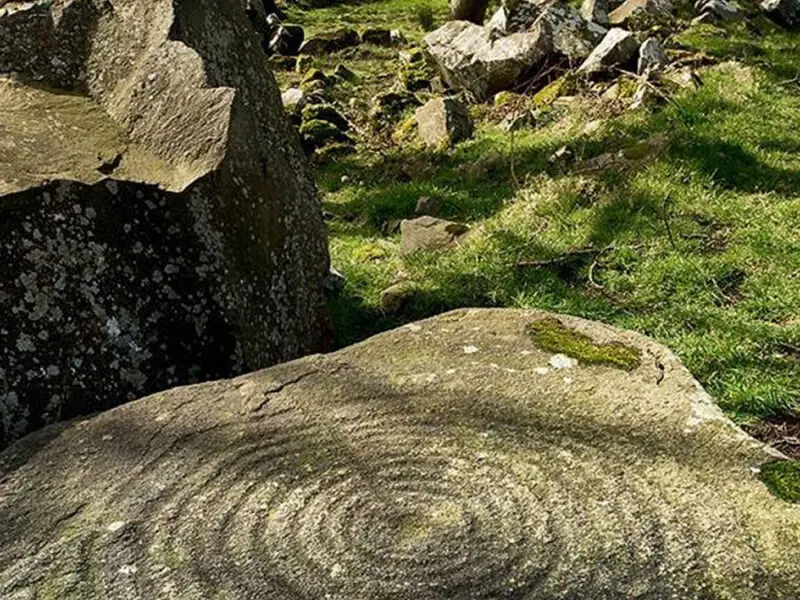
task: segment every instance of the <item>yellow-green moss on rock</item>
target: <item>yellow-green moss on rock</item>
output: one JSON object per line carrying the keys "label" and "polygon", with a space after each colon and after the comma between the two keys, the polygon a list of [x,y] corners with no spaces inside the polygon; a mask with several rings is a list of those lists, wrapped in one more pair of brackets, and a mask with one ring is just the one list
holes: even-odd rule
{"label": "yellow-green moss on rock", "polygon": [[583,363],[608,365],[626,370],[633,370],[641,364],[641,351],[636,348],[617,343],[597,344],[588,336],[567,327],[555,318],[546,318],[530,324],[527,329],[530,336],[538,347],[551,352],[562,353],[577,359]]}

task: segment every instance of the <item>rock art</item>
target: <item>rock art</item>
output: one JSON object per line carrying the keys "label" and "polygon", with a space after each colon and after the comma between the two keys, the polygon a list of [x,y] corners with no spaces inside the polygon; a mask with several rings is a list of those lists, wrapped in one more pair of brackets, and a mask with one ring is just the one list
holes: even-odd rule
{"label": "rock art", "polygon": [[760,478],[783,459],[731,423],[670,351],[643,336],[575,318],[512,310],[462,310],[405,326],[333,354],[313,356],[239,378],[172,390],[114,409],[87,421],[57,426],[31,436],[0,455],[0,597],[135,600],[176,597],[293,600],[320,598],[423,600],[462,599],[564,600],[679,599],[795,600],[800,586],[800,507],[776,496]]}
{"label": "rock art", "polygon": [[41,424],[99,410],[178,384],[232,375],[320,349],[327,330],[322,281],[328,270],[327,244],[318,198],[305,159],[283,109],[279,90],[265,67],[266,58],[239,0],[115,0],[114,5],[90,0],[8,3],[0,13],[0,248],[0,446]]}

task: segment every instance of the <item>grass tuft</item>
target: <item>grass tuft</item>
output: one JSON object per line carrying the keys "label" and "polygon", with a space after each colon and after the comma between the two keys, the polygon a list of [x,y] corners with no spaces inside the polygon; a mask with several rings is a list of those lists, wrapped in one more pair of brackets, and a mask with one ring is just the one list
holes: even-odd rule
{"label": "grass tuft", "polygon": [[764,482],[775,495],[784,500],[793,503],[800,503],[800,461],[776,461],[763,466],[761,472],[761,477]]}

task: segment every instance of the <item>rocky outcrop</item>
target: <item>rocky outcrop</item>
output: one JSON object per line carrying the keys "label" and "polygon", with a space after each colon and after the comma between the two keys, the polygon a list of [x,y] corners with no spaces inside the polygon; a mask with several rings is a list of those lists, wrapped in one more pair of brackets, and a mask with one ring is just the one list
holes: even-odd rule
{"label": "rocky outcrop", "polygon": [[505,598],[547,600],[691,599],[794,600],[800,587],[800,507],[775,496],[760,478],[782,459],[727,420],[671,352],[642,336],[583,320],[531,311],[469,310],[411,324],[334,354],[311,357],[235,379],[173,390],[115,409],[85,422],[49,429],[0,454],[0,597],[130,600],[161,598],[323,598],[420,600]]}
{"label": "rocky outcrop", "polygon": [[0,445],[43,423],[98,410],[174,385],[234,374],[317,350],[322,346],[326,328],[322,281],[328,270],[326,242],[318,199],[302,152],[282,108],[279,90],[264,66],[265,56],[238,0],[116,0],[114,4],[80,0],[7,4],[0,16],[0,216],[0,334]]}
{"label": "rocky outcrop", "polygon": [[540,27],[494,39],[491,30],[465,21],[452,21],[425,37],[423,43],[426,52],[437,68],[442,78],[452,89],[467,91],[478,99],[485,99],[495,92],[506,89],[523,76],[541,64],[549,54],[551,48],[549,40]]}

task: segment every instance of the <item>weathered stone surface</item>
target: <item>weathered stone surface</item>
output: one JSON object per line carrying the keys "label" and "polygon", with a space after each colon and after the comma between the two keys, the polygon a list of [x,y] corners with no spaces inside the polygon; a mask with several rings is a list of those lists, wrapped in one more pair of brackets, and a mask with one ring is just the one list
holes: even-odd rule
{"label": "weathered stone surface", "polygon": [[673,9],[673,5],[671,0],[627,0],[609,14],[609,20],[612,25],[620,25],[628,23],[632,19],[646,22],[657,21],[669,16]]}
{"label": "weathered stone surface", "polygon": [[583,0],[581,7],[581,13],[584,18],[588,20],[605,26],[610,24],[609,15],[609,4],[608,0]]}
{"label": "weathered stone surface", "polygon": [[323,56],[330,53],[340,51],[350,47],[357,46],[360,42],[360,36],[355,30],[349,29],[342,29],[334,31],[328,32],[318,34],[306,40],[299,49],[299,53],[315,56]]}
{"label": "weathered stone surface", "polygon": [[545,35],[550,39],[553,50],[573,60],[584,60],[605,36],[607,29],[597,24],[584,19],[578,11],[571,7],[566,5],[553,4],[543,9],[535,23],[542,28]]}
{"label": "weathered stone surface", "polygon": [[634,35],[628,31],[620,28],[612,28],[597,47],[593,51],[583,64],[578,69],[579,73],[589,74],[598,73],[614,66],[623,65],[633,59],[639,49],[639,45]]}
{"label": "weathered stone surface", "polygon": [[300,147],[283,110],[279,90],[264,67],[265,56],[238,0],[118,0],[113,7],[88,0],[17,4],[0,19],[0,72],[17,74],[0,76],[0,279],[0,445],[40,424],[97,410],[177,384],[228,375],[294,357],[321,347],[325,326],[322,280],[328,269],[326,241],[317,195]]}
{"label": "weathered stone surface", "polygon": [[[235,379],[173,390],[115,409],[91,420],[37,433],[0,456],[0,598],[138,599],[177,598],[412,600],[472,599],[563,600],[680,599],[795,600],[800,586],[800,507],[775,498],[759,478],[758,469],[777,457],[726,419],[671,352],[642,336],[570,317],[557,318],[536,311],[464,310],[409,325],[333,354],[311,357]],[[583,340],[583,350],[574,352],[569,339]],[[558,333],[548,342],[542,332]]]}
{"label": "weathered stone surface", "polygon": [[418,251],[428,251],[446,249],[456,245],[460,237],[464,235],[470,229],[466,225],[429,216],[424,216],[413,219],[402,221],[400,226],[401,234],[401,250],[405,255]]}
{"label": "weathered stone surface", "polygon": [[792,28],[800,28],[800,0],[766,0],[760,4],[761,9],[769,16],[780,23]]}
{"label": "weathered stone surface", "polygon": [[550,52],[549,40],[539,26],[530,31],[517,33],[495,39],[488,28],[480,27],[464,21],[452,21],[425,37],[423,43],[427,53],[438,69],[441,76],[451,89],[468,91],[478,99],[485,99],[497,92],[508,88],[524,75],[541,64]]}
{"label": "weathered stone surface", "polygon": [[418,133],[420,138],[426,145],[435,147],[451,145],[470,138],[473,134],[474,126],[472,118],[467,107],[462,104],[458,99],[451,97],[444,98],[433,98],[423,106],[417,109],[415,115],[418,125]]}
{"label": "weathered stone surface", "polygon": [[668,59],[663,46],[659,40],[655,38],[648,38],[639,49],[639,57],[637,67],[637,71],[641,76],[661,70],[668,64]]}
{"label": "weathered stone surface", "polygon": [[299,113],[304,107],[306,103],[305,93],[299,88],[289,88],[283,92],[281,96],[283,106],[291,113]]}

